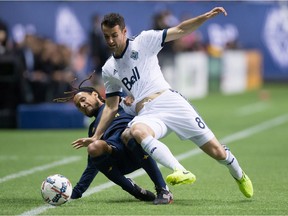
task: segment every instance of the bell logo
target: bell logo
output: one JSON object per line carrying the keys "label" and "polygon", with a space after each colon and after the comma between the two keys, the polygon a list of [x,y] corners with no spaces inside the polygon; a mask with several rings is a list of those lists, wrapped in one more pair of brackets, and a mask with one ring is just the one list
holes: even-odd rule
{"label": "bell logo", "polygon": [[122,79],[122,82],[129,91],[131,90],[133,86],[140,78],[140,77],[137,67],[135,67],[132,69],[133,75],[129,78],[126,77]]}

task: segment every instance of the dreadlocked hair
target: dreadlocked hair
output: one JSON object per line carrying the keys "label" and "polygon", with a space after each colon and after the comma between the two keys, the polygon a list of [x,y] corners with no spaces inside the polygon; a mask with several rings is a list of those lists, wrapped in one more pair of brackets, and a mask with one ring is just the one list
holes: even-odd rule
{"label": "dreadlocked hair", "polygon": [[86,92],[90,94],[92,94],[92,92],[96,92],[98,95],[98,99],[99,97],[100,101],[105,102],[105,101],[98,91],[93,87],[87,86],[82,86],[86,81],[90,80],[95,72],[94,70],[93,73],[87,78],[82,81],[81,82],[78,86],[78,88],[73,87],[72,85],[77,79],[76,77],[71,83],[72,91],[68,91],[63,93],[66,95],[70,95],[66,97],[53,99],[54,102],[62,103],[67,102],[74,98],[74,96],[80,92]]}

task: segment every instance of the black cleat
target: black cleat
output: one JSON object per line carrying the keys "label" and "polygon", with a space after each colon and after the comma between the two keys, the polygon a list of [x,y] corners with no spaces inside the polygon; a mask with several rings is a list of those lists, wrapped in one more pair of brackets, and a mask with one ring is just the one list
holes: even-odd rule
{"label": "black cleat", "polygon": [[142,201],[154,201],[156,197],[155,194],[148,190],[146,190],[137,185],[136,183],[131,180],[133,179],[128,179],[132,184],[134,188],[134,197]]}
{"label": "black cleat", "polygon": [[153,202],[153,204],[157,205],[166,204],[171,204],[173,201],[173,194],[168,190],[164,188],[157,188],[156,186],[155,190],[156,188],[157,196],[156,198]]}

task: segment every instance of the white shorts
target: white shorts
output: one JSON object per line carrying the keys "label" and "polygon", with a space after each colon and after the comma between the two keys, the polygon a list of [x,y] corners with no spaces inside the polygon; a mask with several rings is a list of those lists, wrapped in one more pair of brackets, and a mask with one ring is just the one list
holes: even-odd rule
{"label": "white shorts", "polygon": [[212,132],[205,123],[200,116],[191,105],[188,101],[177,92],[173,90],[167,90],[159,96],[153,100],[146,103],[139,113],[128,125],[129,128],[134,124],[139,123],[143,123],[147,125],[154,131],[156,140],[162,138],[172,131],[178,135],[180,139],[189,139],[199,146],[199,147],[214,138],[214,134]]}

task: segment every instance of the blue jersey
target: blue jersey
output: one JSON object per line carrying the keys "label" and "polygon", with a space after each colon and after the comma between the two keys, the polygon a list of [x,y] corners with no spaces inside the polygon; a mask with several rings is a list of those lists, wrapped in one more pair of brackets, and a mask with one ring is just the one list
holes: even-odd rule
{"label": "blue jersey", "polygon": [[[118,111],[114,119],[101,138],[101,140],[105,141],[110,145],[116,148],[116,154],[110,155],[103,155],[99,157],[92,158],[88,155],[87,166],[80,179],[76,186],[73,189],[72,198],[79,198],[87,189],[99,171],[103,173],[106,177],[123,188],[125,190],[131,194],[135,193],[135,189],[131,183],[124,175],[133,172],[141,167],[139,160],[135,160],[133,156],[121,141],[121,134],[125,129],[127,125],[134,117],[124,112],[123,108],[119,106]],[[90,124],[89,131],[89,137],[93,136],[98,125],[105,105],[104,105],[99,108],[98,113],[95,113],[95,120]]]}

